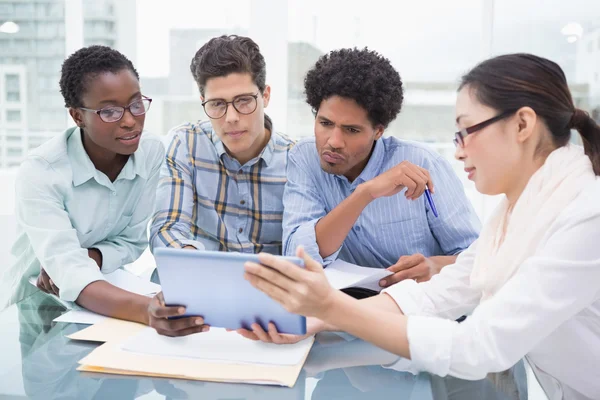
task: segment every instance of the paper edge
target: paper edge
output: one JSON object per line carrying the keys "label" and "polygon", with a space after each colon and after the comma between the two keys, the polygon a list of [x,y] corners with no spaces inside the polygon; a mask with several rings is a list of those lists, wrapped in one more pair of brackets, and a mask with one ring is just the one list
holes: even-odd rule
{"label": "paper edge", "polygon": [[[76,370],[91,373],[104,373],[117,375],[138,376],[154,377],[200,381],[230,383],[239,383],[256,384],[255,381],[243,379],[235,380],[230,379],[208,378],[193,376],[180,375],[164,373],[149,373],[139,370],[124,370],[91,365],[85,363],[85,359],[93,353],[99,350],[104,346],[117,346],[117,344],[112,342],[106,342],[95,349],[89,354],[77,362],[81,365]],[[308,348],[301,361],[295,365],[282,365],[284,366],[253,364],[244,364],[250,368],[262,368],[273,369],[282,368],[290,370],[290,374],[294,378],[289,380],[273,380],[273,385],[285,386],[291,388],[295,386],[306,361],[314,344],[315,339],[313,335],[311,344]],[[233,363],[219,363],[222,365],[240,365]],[[151,356],[157,358],[168,358],[170,357]],[[212,364],[209,360],[204,362],[208,364]]]}

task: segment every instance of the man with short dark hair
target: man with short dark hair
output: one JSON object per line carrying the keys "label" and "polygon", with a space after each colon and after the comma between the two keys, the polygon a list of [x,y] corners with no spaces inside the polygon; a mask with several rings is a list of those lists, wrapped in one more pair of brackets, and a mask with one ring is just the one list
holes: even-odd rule
{"label": "man with short dark hair", "polygon": [[257,44],[249,38],[232,35],[213,38],[200,48],[192,60],[190,68],[199,89],[203,107],[209,120],[181,125],[173,129],[158,189],[157,208],[151,227],[151,248],[168,247],[256,253],[263,251],[275,254],[281,253],[283,203],[282,198],[286,179],[287,155],[294,142],[273,130],[272,122],[264,111],[269,102],[271,89],[266,83],[266,66]]}

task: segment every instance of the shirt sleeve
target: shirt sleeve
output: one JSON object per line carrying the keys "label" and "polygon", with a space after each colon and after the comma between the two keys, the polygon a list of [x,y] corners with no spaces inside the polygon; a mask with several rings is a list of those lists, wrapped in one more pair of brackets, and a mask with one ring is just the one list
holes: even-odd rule
{"label": "shirt sleeve", "polygon": [[341,247],[335,252],[324,259],[320,255],[316,237],[315,226],[320,219],[327,215],[325,206],[316,186],[315,178],[310,174],[311,170],[301,150],[308,150],[308,145],[298,144],[289,152],[287,175],[287,182],[285,186],[283,198],[284,209],[283,220],[283,255],[294,256],[298,246],[302,245],[307,253],[315,260],[322,264],[326,265],[335,260],[339,253]]}
{"label": "shirt sleeve", "polygon": [[122,266],[133,262],[139,258],[148,245],[148,238],[147,233],[149,220],[154,210],[155,205],[156,193],[160,169],[164,159],[164,149],[161,143],[157,141],[157,148],[151,156],[151,160],[147,161],[151,166],[149,176],[144,186],[142,194],[133,214],[132,218],[129,224],[118,234],[92,246],[97,249],[102,253],[102,273],[109,273],[114,271]]}
{"label": "shirt sleeve", "polygon": [[450,375],[463,379],[483,379],[487,373],[502,371],[508,369],[566,321],[572,318],[598,298],[598,283],[600,279],[600,253],[599,238],[600,214],[590,218],[589,214],[563,220],[555,229],[550,229],[549,238],[535,255],[526,259],[512,278],[491,298],[479,305],[465,321],[459,324],[453,321],[427,316],[408,316],[407,333],[412,363],[419,370],[425,370],[441,376]]}
{"label": "shirt sleeve", "polygon": [[460,254],[454,264],[446,266],[440,273],[435,275],[428,282],[417,283],[413,280],[404,280],[381,291],[392,297],[405,315],[422,315],[445,318],[454,320],[473,311],[479,303],[481,296],[481,292],[472,288],[470,284],[470,277],[473,267],[477,242],[475,242],[467,250]]}
{"label": "shirt sleeve", "polygon": [[431,232],[438,242],[445,255],[456,255],[469,247],[478,237],[481,227],[480,222],[470,202],[467,198],[462,184],[452,168],[449,162],[441,157],[434,159],[428,170],[435,185],[435,194],[431,194],[438,213],[436,218],[429,208],[429,204],[425,201],[426,206],[428,210],[427,215]]}
{"label": "shirt sleeve", "polygon": [[165,159],[161,169],[156,198],[156,210],[151,224],[150,245],[152,251],[159,247],[167,247],[182,248],[187,245],[191,245],[199,249],[205,249],[201,243],[192,239],[192,229],[193,225],[192,216],[195,205],[194,198],[194,169],[187,147],[186,132],[179,132],[175,131],[167,150]]}
{"label": "shirt sleeve", "polygon": [[64,204],[66,187],[70,182],[56,172],[52,168],[45,160],[35,158],[24,161],[20,167],[16,179],[16,214],[17,222],[28,237],[35,255],[44,270],[60,289],[60,298],[65,301],[75,301],[86,286],[95,281],[104,280],[103,275],[95,262],[88,256],[87,249],[82,248],[77,235],[77,231],[72,225]]}

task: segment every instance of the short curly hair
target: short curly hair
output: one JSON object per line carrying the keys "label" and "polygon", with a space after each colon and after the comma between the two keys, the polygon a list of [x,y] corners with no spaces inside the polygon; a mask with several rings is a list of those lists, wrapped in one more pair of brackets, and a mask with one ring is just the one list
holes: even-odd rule
{"label": "short curly hair", "polygon": [[107,72],[116,73],[124,69],[130,70],[136,77],[139,81],[139,76],[131,61],[121,53],[116,50],[106,46],[93,45],[91,46],[82,48],[76,51],[65,60],[62,65],[60,83],[60,91],[64,99],[65,107],[83,107],[82,96],[86,92],[88,83],[97,75]]}
{"label": "short curly hair", "polygon": [[251,38],[237,35],[223,35],[211,39],[198,50],[191,61],[190,70],[199,88],[201,95],[204,96],[204,90],[208,79],[215,77],[223,77],[233,73],[250,73],[253,81],[256,85],[262,94],[266,86],[266,63],[258,45]]}
{"label": "short curly hair", "polygon": [[391,64],[389,60],[375,51],[354,48],[336,50],[322,56],[307,74],[304,81],[306,100],[315,112],[319,109],[321,102],[333,96],[337,96],[352,99],[367,111],[369,120],[374,126],[381,125],[385,128],[394,120],[400,111],[403,100],[403,85],[399,74]]}

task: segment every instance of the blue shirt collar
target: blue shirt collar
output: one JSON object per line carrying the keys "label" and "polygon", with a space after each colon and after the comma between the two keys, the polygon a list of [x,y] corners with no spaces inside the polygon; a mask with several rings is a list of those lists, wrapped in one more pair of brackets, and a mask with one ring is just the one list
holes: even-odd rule
{"label": "blue shirt collar", "polygon": [[[375,141],[374,148],[370,156],[369,160],[363,170],[355,180],[351,183],[352,187],[356,187],[361,183],[366,182],[378,176],[380,173],[385,160],[385,143],[381,138]],[[350,183],[346,177],[341,175],[336,175],[336,177],[348,183]]]}

